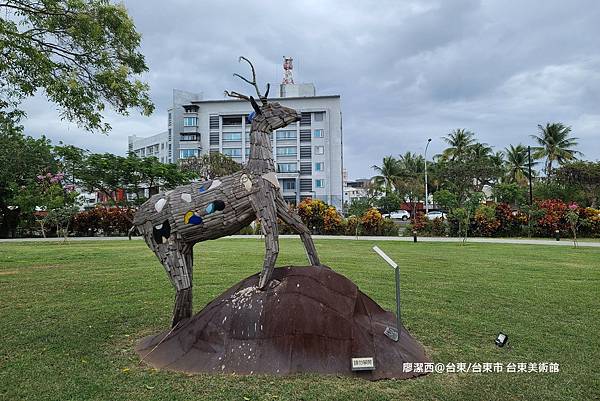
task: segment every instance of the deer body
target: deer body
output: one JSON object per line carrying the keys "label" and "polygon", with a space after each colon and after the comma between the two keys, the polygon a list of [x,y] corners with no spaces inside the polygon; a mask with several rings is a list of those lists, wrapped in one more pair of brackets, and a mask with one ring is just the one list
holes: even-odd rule
{"label": "deer body", "polygon": [[210,181],[179,186],[173,190],[154,195],[140,207],[134,219],[134,224],[143,236],[147,244],[155,253],[163,265],[176,291],[172,325],[177,325],[181,320],[192,316],[192,279],[193,265],[192,248],[195,243],[218,238],[236,233],[256,219],[260,221],[265,240],[265,258],[257,287],[266,289],[279,252],[277,218],[282,220],[300,234],[311,265],[320,265],[319,260],[309,231],[295,213],[290,212],[280,192],[274,165],[269,135],[276,129],[284,127],[300,119],[299,112],[275,103],[268,103],[265,96],[261,97],[262,105],[258,105],[254,99],[233,93],[250,101],[256,113],[252,121],[250,155],[248,163],[237,173]]}

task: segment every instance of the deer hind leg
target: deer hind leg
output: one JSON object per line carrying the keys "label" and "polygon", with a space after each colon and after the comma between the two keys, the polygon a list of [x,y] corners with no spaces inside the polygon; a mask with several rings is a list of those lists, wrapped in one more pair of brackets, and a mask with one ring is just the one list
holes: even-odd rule
{"label": "deer hind leg", "polygon": [[192,245],[183,242],[177,239],[175,235],[170,235],[169,238],[161,238],[161,243],[158,243],[151,230],[146,230],[145,239],[150,248],[153,250],[162,264],[176,292],[171,328],[182,320],[192,316],[192,292],[193,250]]}
{"label": "deer hind leg", "polygon": [[259,196],[251,202],[260,221],[262,231],[265,237],[265,255],[262,272],[260,273],[258,285],[260,289],[265,289],[270,280],[276,261],[279,251],[278,237],[277,216],[272,193],[268,192],[265,196]]}
{"label": "deer hind leg", "polygon": [[320,262],[318,256],[314,243],[310,234],[310,230],[306,227],[298,215],[289,210],[288,206],[282,198],[279,195],[276,199],[277,214],[282,221],[290,226],[299,234],[304,245],[309,263],[313,266],[319,266]]}

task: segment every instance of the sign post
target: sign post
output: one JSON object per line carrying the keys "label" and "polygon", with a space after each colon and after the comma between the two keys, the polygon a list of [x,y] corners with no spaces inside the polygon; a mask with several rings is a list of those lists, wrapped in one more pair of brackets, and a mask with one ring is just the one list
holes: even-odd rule
{"label": "sign post", "polygon": [[400,277],[399,266],[387,255],[377,246],[373,246],[373,250],[380,256],[393,268],[395,272],[396,300],[396,316],[397,320],[396,329],[390,328],[386,328],[385,333],[388,337],[394,341],[398,341],[400,332],[401,325],[400,302]]}

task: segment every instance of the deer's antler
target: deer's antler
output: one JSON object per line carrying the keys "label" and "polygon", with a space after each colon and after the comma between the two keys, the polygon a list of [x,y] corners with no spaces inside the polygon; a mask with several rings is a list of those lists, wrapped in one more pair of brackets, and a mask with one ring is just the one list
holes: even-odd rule
{"label": "deer's antler", "polygon": [[250,101],[250,98],[247,96],[234,91],[232,91],[230,92],[225,90],[224,93],[225,96],[241,99],[248,101]]}
{"label": "deer's antler", "polygon": [[[267,83],[265,95],[260,94],[260,90],[256,81],[256,74],[255,69],[251,61],[244,57],[245,56],[240,56],[238,61],[241,62],[242,60],[248,63],[251,69],[252,76],[252,80],[248,79],[243,76],[239,74],[235,73],[233,75],[241,79],[247,83],[253,86],[257,94],[257,97],[265,104],[267,100],[268,92],[269,94],[270,84]],[[249,97],[240,94],[235,92],[226,92],[227,96],[240,98],[242,99],[249,100]]]}

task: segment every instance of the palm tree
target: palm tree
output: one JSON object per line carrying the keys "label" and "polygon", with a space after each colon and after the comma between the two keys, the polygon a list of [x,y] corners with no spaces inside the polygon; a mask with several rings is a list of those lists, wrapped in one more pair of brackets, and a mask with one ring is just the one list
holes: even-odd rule
{"label": "palm tree", "polygon": [[547,123],[546,126],[537,125],[541,135],[530,135],[540,146],[534,148],[535,152],[534,156],[537,158],[546,158],[545,167],[546,176],[551,176],[554,160],[560,164],[566,161],[575,160],[577,155],[582,153],[572,149],[579,144],[575,141],[579,138],[568,137],[571,131],[571,127],[565,126],[561,123]]}
{"label": "palm tree", "polygon": [[470,146],[472,146],[475,141],[473,132],[463,129],[456,129],[447,136],[442,138],[450,147],[443,151],[442,155],[445,159],[454,160],[460,158],[466,154]]}
{"label": "palm tree", "polygon": [[[503,150],[506,157],[505,167],[506,166],[508,181],[516,183],[520,185],[525,185],[529,179],[528,152],[527,148],[521,144],[515,146],[511,145]],[[532,168],[537,162],[532,161]]]}
{"label": "palm tree", "polygon": [[424,158],[422,155],[418,155],[409,151],[402,155],[399,155],[398,164],[402,176],[408,175],[413,176],[419,174],[424,173]]}
{"label": "palm tree", "polygon": [[400,175],[395,184],[397,190],[402,198],[410,203],[413,216],[414,219],[416,216],[416,203],[423,194],[423,178],[425,162],[424,156],[409,152],[399,156],[398,165],[400,169]]}
{"label": "palm tree", "polygon": [[393,187],[394,182],[397,180],[400,175],[400,168],[398,160],[391,156],[387,156],[383,158],[382,166],[373,165],[372,168],[379,174],[372,178],[374,183],[384,187],[385,193],[387,195],[389,195]]}
{"label": "palm tree", "polygon": [[477,142],[469,146],[469,149],[471,153],[476,159],[480,159],[492,156],[492,148],[485,143],[481,143]]}

